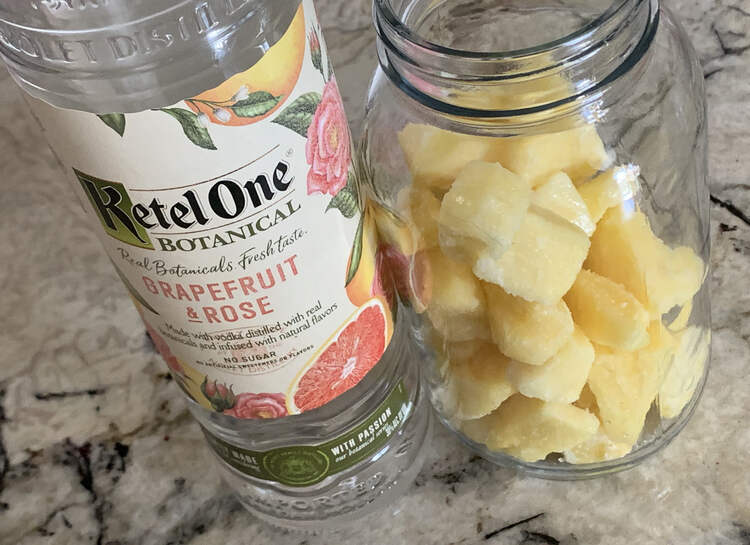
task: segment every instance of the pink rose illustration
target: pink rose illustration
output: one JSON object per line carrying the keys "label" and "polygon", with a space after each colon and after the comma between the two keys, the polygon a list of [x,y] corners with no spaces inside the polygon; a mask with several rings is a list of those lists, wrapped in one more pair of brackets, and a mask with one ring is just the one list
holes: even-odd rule
{"label": "pink rose illustration", "polygon": [[180,375],[184,374],[184,369],[176,357],[172,353],[169,347],[162,337],[148,323],[144,322],[148,333],[154,343],[155,347],[169,367],[173,372]]}
{"label": "pink rose illustration", "polygon": [[224,411],[224,414],[238,418],[249,419],[261,418],[265,419],[282,417],[287,415],[285,400],[284,394],[275,394],[263,393],[259,394],[247,393],[243,393],[236,396],[235,404],[232,408]]}
{"label": "pink rose illustration", "polygon": [[334,77],[326,85],[321,102],[316,111],[308,132],[308,139],[306,149],[307,162],[311,166],[308,176],[308,194],[319,193],[335,195],[346,186],[351,158],[351,146],[349,132],[342,100]]}

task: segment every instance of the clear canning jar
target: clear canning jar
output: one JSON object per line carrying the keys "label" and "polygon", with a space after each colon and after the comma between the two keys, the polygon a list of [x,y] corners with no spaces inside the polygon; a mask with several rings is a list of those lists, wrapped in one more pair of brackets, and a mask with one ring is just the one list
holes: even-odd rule
{"label": "clear canning jar", "polygon": [[469,447],[491,461],[547,478],[572,480],[630,468],[674,439],[692,414],[705,381],[710,349],[710,313],[707,277],[710,248],[706,160],[705,104],[702,71],[687,37],[671,12],[656,0],[573,1],[374,0],[379,62],[369,93],[364,148],[374,196],[391,221],[379,223],[383,237],[406,264],[400,283],[411,288],[409,298],[421,319],[414,330],[423,347],[433,404],[441,418]]}

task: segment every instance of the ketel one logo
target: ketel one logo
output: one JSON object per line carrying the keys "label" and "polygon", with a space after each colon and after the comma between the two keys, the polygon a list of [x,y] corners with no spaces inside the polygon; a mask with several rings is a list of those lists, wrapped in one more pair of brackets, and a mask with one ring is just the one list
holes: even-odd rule
{"label": "ketel one logo", "polygon": [[[288,191],[294,179],[288,164],[279,160],[271,175],[261,174],[246,182],[242,182],[227,178],[211,183],[201,182],[171,199],[166,195],[161,198],[154,198],[148,203],[133,202],[123,183],[103,180],[73,169],[84,189],[106,232],[111,236],[127,244],[151,250],[155,249],[149,234],[148,229],[156,228],[176,235],[209,225],[209,229],[221,227],[249,212],[257,211],[269,203],[279,194]],[[297,211],[289,203],[289,212]],[[161,244],[163,238],[154,239]]]}
{"label": "ketel one logo", "polygon": [[154,247],[145,228],[136,221],[133,214],[134,207],[123,183],[103,180],[73,169],[95,210],[106,232],[111,236],[125,243],[139,247],[154,250]]}

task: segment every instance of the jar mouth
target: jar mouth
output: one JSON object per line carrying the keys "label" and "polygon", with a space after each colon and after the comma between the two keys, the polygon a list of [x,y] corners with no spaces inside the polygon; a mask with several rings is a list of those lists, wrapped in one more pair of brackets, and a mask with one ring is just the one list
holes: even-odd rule
{"label": "jar mouth", "polygon": [[[418,11],[422,0],[402,0],[402,10],[394,10],[394,0],[375,0],[374,14],[381,68],[404,93],[431,109],[448,115],[475,119],[488,118],[495,121],[505,118],[508,123],[536,124],[552,117],[563,117],[575,110],[584,110],[587,117],[599,115],[595,108],[602,108],[601,95],[611,84],[636,66],[648,50],[658,27],[659,0],[615,0],[571,31],[528,47],[482,50],[456,47],[428,39],[419,31],[420,24],[440,6],[462,4],[461,0],[429,1],[430,10]],[[483,17],[483,8],[477,8],[477,17]],[[537,31],[547,31],[546,27],[537,25]],[[533,13],[528,21],[536,22]]]}
{"label": "jar mouth", "polygon": [[438,54],[465,58],[469,60],[513,60],[548,52],[566,45],[572,46],[577,44],[593,31],[615,17],[634,3],[647,3],[647,0],[615,0],[601,13],[576,29],[559,37],[533,46],[493,51],[480,51],[446,46],[426,38],[409,25],[405,23],[393,8],[393,0],[374,0],[375,17],[388,25],[390,29],[412,44]]}

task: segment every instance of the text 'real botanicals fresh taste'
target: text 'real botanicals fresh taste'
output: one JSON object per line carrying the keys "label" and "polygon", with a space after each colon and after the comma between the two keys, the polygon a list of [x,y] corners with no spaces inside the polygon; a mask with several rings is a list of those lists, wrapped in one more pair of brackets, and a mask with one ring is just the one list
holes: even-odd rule
{"label": "text 'real botanicals fresh taste'", "polygon": [[146,323],[150,335],[183,391],[201,406],[240,419],[277,418],[318,408],[355,386],[380,359],[394,334],[391,307],[374,255],[374,222],[363,212],[352,160],[352,146],[340,93],[328,59],[311,2],[302,2],[289,28],[254,66],[227,79],[219,86],[170,106],[136,113],[99,115],[55,108],[36,100],[32,106],[50,141],[72,177],[85,210],[96,220],[102,242]]}

